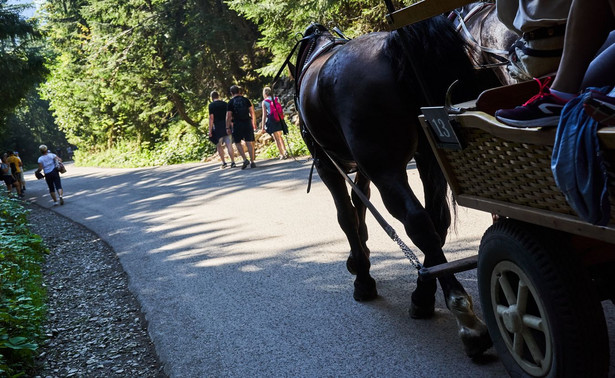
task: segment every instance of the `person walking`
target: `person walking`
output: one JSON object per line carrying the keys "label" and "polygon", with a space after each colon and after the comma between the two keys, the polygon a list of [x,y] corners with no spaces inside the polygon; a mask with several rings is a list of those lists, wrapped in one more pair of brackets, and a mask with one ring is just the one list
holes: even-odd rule
{"label": "person walking", "polygon": [[7,161],[11,167],[12,173],[14,177],[20,184],[22,193],[26,190],[24,177],[23,174],[23,164],[21,160],[18,156],[16,152],[12,151],[7,152],[8,158],[7,156]]}
{"label": "person walking", "polygon": [[279,151],[280,159],[284,159],[288,158],[288,154],[286,148],[282,135],[283,131],[283,127],[281,121],[283,118],[283,114],[277,114],[281,112],[281,105],[280,107],[278,97],[272,98],[272,91],[270,87],[266,87],[263,89],[262,116],[262,124],[265,131],[273,137]]}
{"label": "person walking", "polygon": [[10,195],[13,187],[15,187],[18,195],[21,199],[25,196],[21,190],[20,182],[16,180],[12,174],[11,168],[7,158],[9,154],[5,153],[1,155],[0,172],[5,183],[7,188],[8,194]]}
{"label": "person walking", "polygon": [[224,146],[226,146],[231,162],[230,168],[235,168],[234,155],[231,137],[231,130],[226,125],[226,115],[228,104],[224,101],[219,99],[219,95],[217,91],[212,91],[210,95],[212,101],[209,105],[209,137],[216,141],[216,148],[222,162],[221,168],[226,168],[227,164],[225,161]]}
{"label": "person walking", "polygon": [[47,145],[40,145],[39,148],[41,155],[38,160],[38,168],[35,173],[43,171],[45,176],[45,180],[48,186],[50,194],[54,202],[55,207],[57,204],[56,190],[59,197],[60,206],[64,204],[63,191],[60,175],[57,167],[57,163],[62,161],[58,156],[48,151]]}
{"label": "person walking", "polygon": [[[254,108],[249,100],[243,96],[240,89],[237,85],[232,85],[230,91],[232,97],[228,104],[226,116],[226,128],[231,129],[234,142],[239,153],[244,160],[241,169],[245,169],[249,164],[252,169],[256,167],[255,161],[254,140],[255,140],[254,133],[256,129],[256,125]],[[243,139],[247,148],[250,160],[248,160],[241,143]]]}

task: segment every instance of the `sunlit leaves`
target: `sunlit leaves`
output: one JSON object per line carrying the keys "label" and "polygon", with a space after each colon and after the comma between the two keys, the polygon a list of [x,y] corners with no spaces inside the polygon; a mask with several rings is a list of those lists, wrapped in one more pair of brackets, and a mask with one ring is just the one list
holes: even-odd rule
{"label": "sunlit leaves", "polygon": [[256,28],[230,10],[219,0],[96,0],[49,0],[47,23],[51,40],[59,56],[50,67],[53,74],[43,90],[60,125],[71,142],[90,148],[113,146],[121,140],[136,141],[139,146],[154,146],[156,142],[169,137],[169,128],[181,119],[196,129],[202,122],[210,91],[215,89],[222,92],[236,82],[249,83],[259,79],[251,70],[260,63],[252,45],[257,38]]}

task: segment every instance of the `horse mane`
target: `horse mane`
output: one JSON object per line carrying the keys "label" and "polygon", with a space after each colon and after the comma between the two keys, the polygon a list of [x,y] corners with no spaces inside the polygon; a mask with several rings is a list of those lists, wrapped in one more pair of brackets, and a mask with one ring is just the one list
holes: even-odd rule
{"label": "horse mane", "polygon": [[[443,105],[447,88],[456,80],[470,79],[466,81],[471,82],[474,75],[473,66],[468,52],[469,48],[466,42],[454,28],[450,20],[443,16],[438,16],[414,24],[392,32],[388,36],[385,50],[395,67],[398,74],[398,81],[406,91],[410,90],[412,98],[425,100],[425,96],[422,92],[417,77],[419,75],[435,104],[428,104],[423,101],[422,105]],[[461,96],[464,97],[477,95],[476,90],[466,88],[471,92]],[[414,72],[413,65],[417,72]]]}

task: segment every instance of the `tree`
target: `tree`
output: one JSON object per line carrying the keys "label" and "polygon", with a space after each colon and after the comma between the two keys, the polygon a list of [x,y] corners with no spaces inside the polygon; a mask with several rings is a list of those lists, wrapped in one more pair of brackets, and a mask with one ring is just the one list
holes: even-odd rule
{"label": "tree", "polygon": [[54,152],[60,149],[64,150],[69,145],[63,133],[59,131],[48,107],[48,102],[40,98],[37,88],[33,88],[20,103],[12,113],[6,119],[6,127],[0,131],[0,152],[11,150],[18,151],[22,160],[26,164],[34,164],[40,155],[37,147],[41,144],[46,144]]}
{"label": "tree", "polygon": [[385,19],[386,9],[382,0],[320,0],[308,2],[301,0],[271,1],[267,0],[227,0],[229,7],[259,26],[259,30],[262,36],[258,41],[257,46],[270,50],[274,58],[267,64],[256,69],[260,74],[271,77],[275,75],[301,34],[313,21],[328,26],[337,26],[344,30],[346,35],[353,36],[386,29]]}
{"label": "tree", "polygon": [[42,37],[37,30],[34,22],[25,20],[18,14],[24,6],[13,6],[7,5],[7,0],[0,0],[0,128],[4,128],[7,116],[13,110],[33,87],[42,80],[46,72],[44,65],[44,59],[41,51],[42,46],[36,42]]}
{"label": "tree", "polygon": [[199,128],[203,121],[210,91],[229,87],[236,82],[249,83],[260,82],[253,68],[263,59],[253,45],[258,35],[255,27],[218,0],[69,0],[48,0],[46,11],[50,38],[57,55],[51,66],[52,76],[43,89],[60,126],[67,134],[70,141],[83,146],[111,147],[119,140],[133,140],[141,146],[151,146],[165,138],[168,127],[180,119],[193,128]]}

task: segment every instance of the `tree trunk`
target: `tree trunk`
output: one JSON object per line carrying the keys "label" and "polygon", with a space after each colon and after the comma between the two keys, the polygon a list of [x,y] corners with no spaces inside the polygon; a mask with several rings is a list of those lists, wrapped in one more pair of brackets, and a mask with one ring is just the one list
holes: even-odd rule
{"label": "tree trunk", "polygon": [[184,103],[180,96],[176,93],[172,93],[170,96],[170,99],[174,105],[180,116],[182,120],[186,121],[187,123],[196,128],[199,128],[199,123],[190,117],[187,113],[185,108]]}

